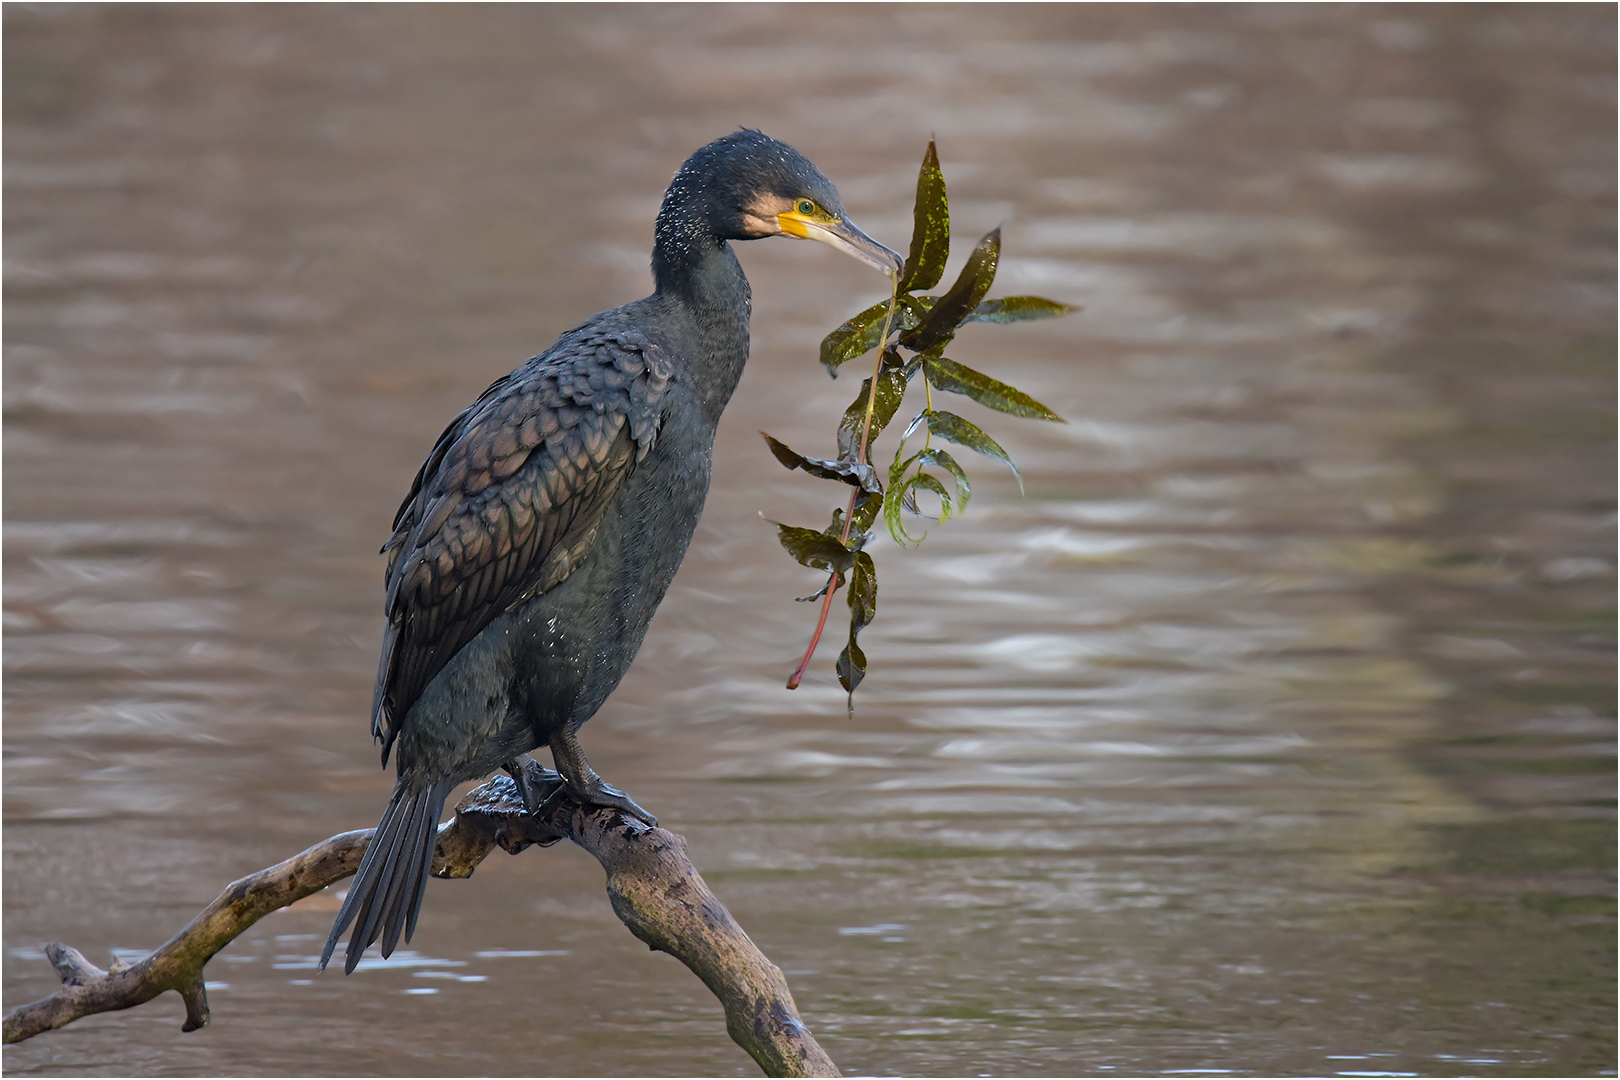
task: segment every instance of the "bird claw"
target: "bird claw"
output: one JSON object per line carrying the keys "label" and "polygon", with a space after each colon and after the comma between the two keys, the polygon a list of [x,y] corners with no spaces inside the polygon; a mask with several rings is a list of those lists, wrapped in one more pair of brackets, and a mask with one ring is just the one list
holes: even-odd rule
{"label": "bird claw", "polygon": [[547,803],[558,797],[558,791],[567,790],[572,797],[583,804],[612,807],[653,827],[657,828],[657,819],[636,803],[624,792],[605,783],[586,760],[575,734],[565,729],[552,736],[550,744],[557,768],[564,785],[548,798]]}
{"label": "bird claw", "polygon": [[630,796],[620,790],[599,782],[598,790],[589,801],[595,804],[611,806],[637,819],[652,828],[658,828],[657,819],[633,800]]}
{"label": "bird claw", "polygon": [[[525,755],[506,763],[503,768],[514,782],[522,799],[527,813],[534,816],[562,789],[565,783],[560,773],[546,768]],[[536,782],[547,787],[543,795],[536,791]]]}
{"label": "bird claw", "polygon": [[621,790],[613,787],[595,777],[593,783],[581,786],[584,790],[577,790],[564,778],[562,784],[547,797],[539,809],[545,810],[565,793],[586,806],[604,806],[616,809],[654,828],[658,827],[657,819]]}

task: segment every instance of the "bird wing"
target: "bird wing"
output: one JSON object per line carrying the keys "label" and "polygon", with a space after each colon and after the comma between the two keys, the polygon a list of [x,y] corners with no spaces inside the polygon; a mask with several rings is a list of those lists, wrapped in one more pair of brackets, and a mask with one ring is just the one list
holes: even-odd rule
{"label": "bird wing", "polygon": [[395,519],[393,535],[383,549],[389,556],[386,578],[386,624],[372,715],[373,734],[382,744],[384,765],[407,712],[436,674],[495,618],[527,598],[555,587],[587,558],[605,510],[631,470],[653,447],[674,369],[666,352],[635,334],[585,325],[495,384],[446,428],[418,474]]}

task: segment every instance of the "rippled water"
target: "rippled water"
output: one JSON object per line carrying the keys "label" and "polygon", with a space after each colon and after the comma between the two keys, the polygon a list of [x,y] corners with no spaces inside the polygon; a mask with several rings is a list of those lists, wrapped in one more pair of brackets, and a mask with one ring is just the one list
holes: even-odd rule
{"label": "rippled water", "polygon": [[[767,455],[757,429],[816,454],[857,385],[814,364],[819,335],[882,291],[858,265],[809,245],[743,244],[755,291],[754,354],[718,443],[715,488],[695,545],[626,684],[583,734],[594,764],[688,838],[696,865],[790,981],[804,1018],[845,1071],[878,1074],[1612,1074],[1614,1068],[1615,18],[1613,8],[864,8],[6,7],[5,24],[5,1008],[50,992],[41,942],[62,939],[99,962],[156,946],[232,879],[378,816],[389,786],[366,735],[387,522],[431,439],[483,386],[587,313],[644,294],[651,218],[669,174],[694,147],[743,123],[793,141],[829,173],[868,232],[903,247],[917,158],[938,136],[960,248],[1003,223],[1000,293],[1039,292],[1086,308],[1066,321],[966,331],[952,356],[1017,384],[1070,419],[1064,426],[984,417],[1022,467],[1025,493],[992,462],[974,463],[974,504],[909,554],[881,545],[879,618],[862,639],[873,669],[850,715],[825,652],[804,690],[781,688],[811,630],[813,578],[779,552],[760,517],[820,525],[833,497]],[[413,946],[346,979],[311,970],[337,901],[321,896],[266,919],[211,963],[212,1026],[181,1036],[178,1000],[87,1021],[7,1050],[12,1074],[753,1074],[696,980],[622,931],[588,856],[560,847],[487,862],[470,882],[434,883]]]}

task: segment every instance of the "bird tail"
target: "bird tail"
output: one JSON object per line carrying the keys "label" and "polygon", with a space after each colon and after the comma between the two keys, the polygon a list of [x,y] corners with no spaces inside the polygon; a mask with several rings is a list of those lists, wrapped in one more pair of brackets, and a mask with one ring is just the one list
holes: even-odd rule
{"label": "bird tail", "polygon": [[385,958],[392,953],[402,932],[408,943],[414,931],[433,857],[436,829],[443,805],[453,784],[440,780],[425,787],[407,785],[403,778],[397,785],[338,914],[322,954],[318,969],[324,971],[344,930],[355,921],[345,956],[345,974],[353,971],[365,949],[382,937],[381,953]]}

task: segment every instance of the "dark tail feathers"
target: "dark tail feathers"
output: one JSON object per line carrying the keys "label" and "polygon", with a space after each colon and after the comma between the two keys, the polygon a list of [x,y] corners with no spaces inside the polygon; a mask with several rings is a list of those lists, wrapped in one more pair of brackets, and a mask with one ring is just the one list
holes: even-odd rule
{"label": "dark tail feathers", "polygon": [[407,943],[413,934],[432,861],[437,824],[451,784],[442,781],[426,788],[408,787],[402,781],[396,788],[341,907],[320,959],[319,970],[324,970],[341,935],[351,922],[356,922],[346,950],[345,973],[352,973],[365,949],[382,937],[381,953],[385,958],[392,953],[403,931]]}

